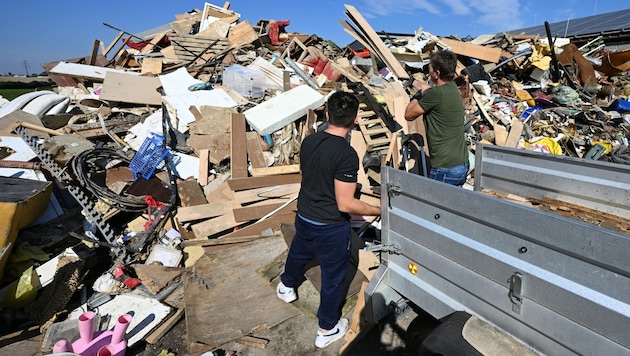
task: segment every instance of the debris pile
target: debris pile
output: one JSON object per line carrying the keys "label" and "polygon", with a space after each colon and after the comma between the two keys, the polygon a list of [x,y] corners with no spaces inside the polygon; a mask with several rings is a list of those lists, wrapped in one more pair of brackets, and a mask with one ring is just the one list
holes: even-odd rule
{"label": "debris pile", "polygon": [[[323,108],[327,95],[336,90],[354,92],[360,99],[359,123],[349,139],[363,160],[360,171],[361,199],[378,205],[381,164],[402,167],[401,142],[406,134],[425,133],[421,121],[407,122],[404,118],[414,79],[427,81],[428,58],[433,51],[449,48],[459,56],[457,83],[467,106],[464,121],[471,157],[477,144],[489,144],[626,164],[630,163],[628,144],[630,117],[630,56],[606,51],[598,39],[579,47],[565,39],[499,34],[466,41],[457,38],[437,36],[422,30],[408,36],[376,33],[355,7],[346,4],[344,29],[358,41],[344,48],[315,35],[288,32],[290,20],[262,20],[253,26],[233,10],[206,3],[203,9],[175,15],[176,22],[135,35],[107,24],[119,33],[109,44],[96,41],[90,56],[42,64],[57,86],[55,91],[39,91],[23,95],[0,107],[2,146],[9,148],[1,160],[4,173],[49,183],[16,199],[27,208],[28,221],[12,219],[3,223],[12,229],[2,242],[3,288],[3,324],[10,330],[36,325],[46,336],[41,351],[51,351],[57,341],[73,336],[64,319],[86,318],[84,311],[98,308],[100,315],[115,315],[109,320],[89,317],[91,323],[110,330],[133,305],[139,306],[130,327],[152,314],[128,342],[129,347],[139,341],[156,342],[181,316],[209,278],[210,252],[278,235],[282,224],[293,224],[300,181],[298,152],[303,138],[325,126]],[[247,335],[236,333],[218,343],[213,340],[190,340],[198,348],[212,348]],[[364,229],[375,221],[357,215],[352,223]],[[9,192],[14,182],[5,181],[3,188]],[[203,334],[191,326],[190,335]],[[43,215],[42,198],[49,207]]]}

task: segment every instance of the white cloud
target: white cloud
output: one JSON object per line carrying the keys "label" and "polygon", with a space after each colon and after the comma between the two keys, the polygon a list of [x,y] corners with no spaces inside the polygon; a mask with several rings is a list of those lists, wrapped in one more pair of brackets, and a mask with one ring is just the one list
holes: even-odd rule
{"label": "white cloud", "polygon": [[530,26],[530,20],[526,24],[524,20],[528,19],[527,14],[523,13],[523,9],[529,5],[521,5],[522,0],[472,0],[468,1],[462,0],[436,0],[432,1],[422,0],[409,0],[405,2],[390,0],[364,0],[362,4],[358,7],[362,14],[367,18],[405,16],[410,17],[416,16],[420,19],[424,16],[430,15],[438,18],[442,21],[453,23],[453,27],[462,29],[462,25],[472,28],[477,28],[490,32],[501,32]]}

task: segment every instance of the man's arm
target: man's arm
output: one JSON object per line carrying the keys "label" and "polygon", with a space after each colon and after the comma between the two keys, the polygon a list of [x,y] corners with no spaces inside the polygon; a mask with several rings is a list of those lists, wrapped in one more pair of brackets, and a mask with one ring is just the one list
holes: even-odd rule
{"label": "man's arm", "polygon": [[335,196],[338,208],[342,212],[355,215],[377,216],[381,214],[380,208],[366,203],[360,200],[355,198],[356,183],[351,183],[345,182],[335,179],[334,182]]}
{"label": "man's arm", "polygon": [[418,91],[416,95],[413,96],[405,111],[405,119],[408,121],[412,121],[421,115],[425,113],[424,109],[419,105],[419,98],[425,94],[427,90],[432,87],[427,83],[421,82],[415,79],[412,86]]}

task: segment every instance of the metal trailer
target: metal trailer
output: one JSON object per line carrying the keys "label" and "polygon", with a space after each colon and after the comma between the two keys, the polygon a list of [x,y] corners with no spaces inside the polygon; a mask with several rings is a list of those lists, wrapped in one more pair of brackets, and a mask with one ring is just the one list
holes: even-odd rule
{"label": "metal trailer", "polygon": [[527,197],[557,199],[628,219],[630,215],[630,166],[478,144],[476,153],[474,191],[452,186],[389,167],[382,167],[381,188],[382,193],[381,264],[366,288],[366,317],[368,322],[376,323],[391,311],[391,306],[408,300],[438,319],[457,311],[465,311],[502,330],[543,354],[630,355],[630,236],[580,221],[564,217],[486,194],[481,191],[492,189]]}

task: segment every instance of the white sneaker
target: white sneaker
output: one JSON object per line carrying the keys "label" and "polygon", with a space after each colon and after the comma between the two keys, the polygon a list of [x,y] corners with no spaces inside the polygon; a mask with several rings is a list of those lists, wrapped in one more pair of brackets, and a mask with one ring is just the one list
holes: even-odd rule
{"label": "white sneaker", "polygon": [[280,281],[276,289],[276,291],[277,297],[287,303],[291,303],[297,299],[297,296],[294,288],[291,288],[287,287]]}
{"label": "white sneaker", "polygon": [[342,338],[348,330],[348,326],[349,322],[347,318],[341,318],[332,330],[330,330],[325,334],[318,330],[317,335],[315,342],[315,346],[319,348],[324,348],[330,344]]}

